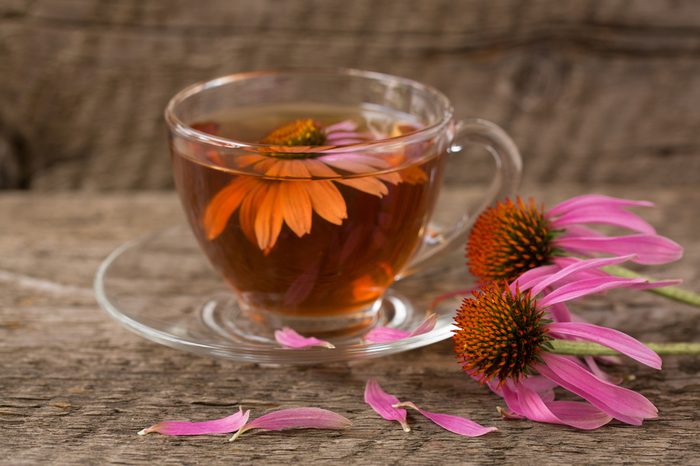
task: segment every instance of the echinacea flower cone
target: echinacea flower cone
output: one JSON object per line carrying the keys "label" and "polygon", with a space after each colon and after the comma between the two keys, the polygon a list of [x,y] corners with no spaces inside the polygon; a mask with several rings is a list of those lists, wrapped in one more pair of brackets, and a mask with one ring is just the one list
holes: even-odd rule
{"label": "echinacea flower cone", "polygon": [[[635,278],[599,277],[579,280],[571,278],[581,271],[599,265],[601,258],[572,264],[553,274],[530,280],[521,287],[521,283],[493,282],[473,292],[473,297],[465,299],[455,318],[454,348],[465,372],[482,383],[488,383],[492,390],[503,397],[513,413],[538,421],[564,424],[583,429],[597,428],[614,418],[629,424],[640,425],[643,420],[656,417],[656,407],[642,395],[618,386],[600,378],[575,357],[552,354],[554,342],[571,339],[596,343],[615,350],[653,368],[660,369],[662,361],[655,352],[633,338],[615,330],[581,322],[553,322],[547,319],[551,308],[588,295],[615,288],[643,288],[651,285],[646,280]],[[585,399],[589,403],[554,401],[553,386],[560,386]]]}
{"label": "echinacea flower cone", "polygon": [[[645,201],[634,201],[599,195],[576,196],[546,211],[532,200],[525,202],[518,197],[515,201],[507,199],[484,211],[476,221],[467,244],[467,255],[469,270],[481,283],[496,280],[504,280],[511,282],[527,271],[546,265],[557,265],[559,257],[570,255],[594,257],[599,254],[634,255],[630,260],[642,264],[661,264],[674,261],[681,257],[682,249],[678,244],[656,233],[653,227],[637,215],[628,211],[628,207],[644,207],[653,205]],[[592,229],[587,225],[605,225],[631,230],[634,234],[619,236],[608,236]]]}

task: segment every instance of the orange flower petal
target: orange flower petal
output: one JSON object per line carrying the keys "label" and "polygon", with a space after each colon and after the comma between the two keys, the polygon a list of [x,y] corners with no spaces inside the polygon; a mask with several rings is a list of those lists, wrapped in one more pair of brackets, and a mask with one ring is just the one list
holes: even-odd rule
{"label": "orange flower petal", "polygon": [[259,207],[261,201],[267,191],[267,182],[261,181],[256,179],[252,179],[251,187],[248,194],[243,201],[239,213],[239,223],[244,234],[251,243],[257,244],[257,241],[255,231],[255,220]]}
{"label": "orange flower petal", "polygon": [[421,167],[417,166],[411,166],[407,168],[400,171],[400,177],[406,182],[410,184],[420,184],[426,182],[428,177],[426,173]]}
{"label": "orange flower petal", "polygon": [[317,177],[322,177],[326,178],[331,177],[336,177],[340,175],[320,160],[308,159],[304,161],[306,167],[309,171],[312,176]]}
{"label": "orange flower petal", "polygon": [[217,193],[212,199],[206,208],[203,220],[203,225],[208,239],[212,240],[219,236],[225,228],[230,217],[239,206],[246,195],[250,186],[249,179],[238,177]]}
{"label": "orange flower petal", "polygon": [[311,175],[303,160],[278,160],[265,174],[268,176],[297,178],[310,178]]}
{"label": "orange flower petal", "polygon": [[384,181],[395,185],[401,182],[402,178],[400,174],[396,172],[392,172],[390,173],[386,173],[381,175],[377,175],[377,178]]}
{"label": "orange flower petal", "polygon": [[375,177],[368,176],[368,177],[345,179],[338,179],[334,181],[343,184],[364,192],[381,198],[388,193],[388,187]]}
{"label": "orange flower petal", "polygon": [[285,222],[294,233],[299,237],[311,232],[312,216],[312,204],[310,196],[304,185],[311,182],[299,181],[284,181],[280,183],[280,195],[278,199],[283,216]]}
{"label": "orange flower petal", "polygon": [[332,181],[324,180],[315,180],[304,184],[304,186],[310,197],[313,209],[317,214],[332,224],[340,225],[347,216],[346,204],[344,198]]}
{"label": "orange flower petal", "polygon": [[267,189],[263,196],[258,207],[254,226],[258,247],[267,254],[274,246],[277,240],[282,227],[283,219],[282,210],[279,205],[280,189],[281,182],[272,181],[267,183]]}

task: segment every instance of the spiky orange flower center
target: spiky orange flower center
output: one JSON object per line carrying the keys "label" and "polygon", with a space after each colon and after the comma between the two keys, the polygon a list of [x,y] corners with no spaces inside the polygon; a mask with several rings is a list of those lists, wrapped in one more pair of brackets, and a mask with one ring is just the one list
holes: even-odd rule
{"label": "spiky orange flower center", "polygon": [[293,121],[275,129],[265,136],[260,142],[266,144],[284,146],[312,146],[323,145],[326,139],[320,124],[312,119],[307,118]]}
{"label": "spiky orange flower center", "polygon": [[477,219],[471,232],[467,245],[467,255],[469,271],[482,282],[497,280],[513,281],[521,274],[530,269],[549,263],[553,250],[552,242],[554,234],[548,222],[545,218],[542,206],[538,207],[532,198],[526,205],[519,196],[515,202],[509,199],[485,210]]}
{"label": "spiky orange flower center", "polygon": [[487,285],[472,293],[474,297],[465,299],[455,318],[455,324],[458,328],[453,335],[454,349],[464,369],[483,383],[495,378],[501,382],[522,377],[538,359],[538,355],[550,340],[543,318],[543,312],[537,308],[536,302],[529,293],[511,292],[504,281]]}

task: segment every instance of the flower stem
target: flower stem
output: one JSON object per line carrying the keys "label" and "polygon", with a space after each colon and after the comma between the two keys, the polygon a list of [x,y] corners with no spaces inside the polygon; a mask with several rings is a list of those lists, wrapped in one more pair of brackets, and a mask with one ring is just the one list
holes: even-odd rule
{"label": "flower stem", "polygon": [[[700,307],[700,294],[679,287],[671,286],[648,289],[647,291],[660,295],[675,301],[698,307]],[[640,278],[651,279],[648,277],[637,273],[624,267],[612,265],[614,266],[607,266],[603,268],[605,271],[613,275],[626,278]]]}
{"label": "flower stem", "polygon": [[[619,356],[621,353],[601,345],[595,343],[576,341],[555,339],[550,341],[552,348],[550,352],[563,355],[592,356]],[[645,345],[660,355],[700,355],[700,343],[690,342],[677,342],[675,343],[645,343]]]}

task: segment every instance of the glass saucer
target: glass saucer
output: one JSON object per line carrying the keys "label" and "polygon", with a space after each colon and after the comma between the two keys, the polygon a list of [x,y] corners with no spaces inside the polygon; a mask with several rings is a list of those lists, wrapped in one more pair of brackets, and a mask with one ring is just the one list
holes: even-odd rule
{"label": "glass saucer", "polygon": [[437,314],[437,324],[431,332],[387,343],[365,343],[360,334],[338,339],[328,338],[337,348],[284,349],[276,343],[271,330],[263,331],[252,337],[232,292],[211,268],[186,225],[179,225],[124,244],[111,253],[98,268],[94,285],[98,303],[112,317],[130,330],[148,339],[171,347],[216,357],[248,362],[271,364],[311,364],[369,359],[418,348],[449,338],[451,334],[453,316],[461,300],[460,296],[446,298],[433,305],[433,300],[440,295],[468,288],[473,280],[468,274],[461,254],[446,258],[439,267],[399,280],[387,292],[382,300],[377,325],[412,330],[426,317],[430,309]]}

